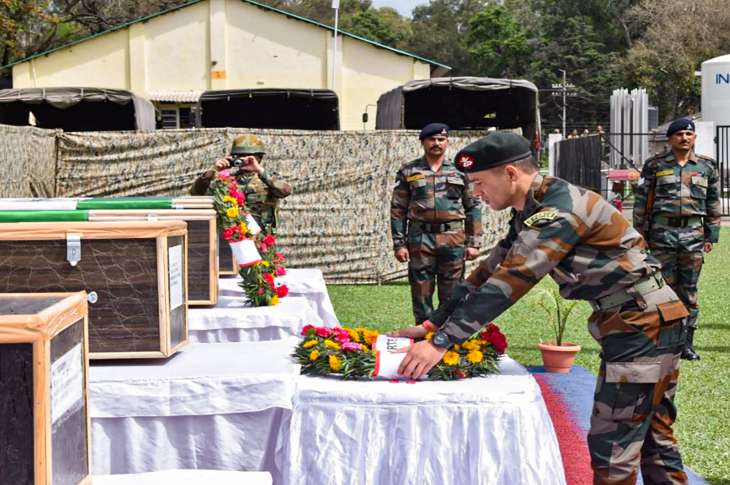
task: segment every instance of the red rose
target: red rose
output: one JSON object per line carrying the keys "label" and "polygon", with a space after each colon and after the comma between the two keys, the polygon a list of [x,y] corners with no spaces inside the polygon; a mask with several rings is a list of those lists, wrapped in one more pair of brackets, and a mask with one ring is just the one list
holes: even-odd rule
{"label": "red rose", "polygon": [[285,260],[285,256],[280,252],[276,252],[274,256],[275,259],[279,261],[283,261]]}
{"label": "red rose", "polygon": [[268,234],[263,238],[262,245],[272,246],[276,243],[275,239],[272,235]]}
{"label": "red rose", "polygon": [[270,273],[265,273],[263,276],[263,278],[270,287],[274,287],[274,276]]}
{"label": "red rose", "polygon": [[233,238],[234,233],[234,229],[231,227],[224,229],[223,235],[224,239],[228,241],[229,240]]}
{"label": "red rose", "polygon": [[306,335],[311,331],[315,331],[315,327],[309,323],[302,328],[301,333],[302,336]]}
{"label": "red rose", "polygon": [[286,269],[282,266],[277,266],[275,272],[276,275],[278,276],[282,276],[286,275]]}
{"label": "red rose", "polygon": [[262,242],[260,245],[260,250],[265,253],[266,252],[268,248],[266,244]]}
{"label": "red rose", "polygon": [[281,298],[287,296],[289,291],[287,285],[283,285],[276,288],[276,292],[277,296]]}
{"label": "red rose", "polygon": [[260,296],[264,295],[265,290],[263,289],[265,288],[261,287],[257,290],[257,294]]}
{"label": "red rose", "polygon": [[463,371],[462,369],[457,369],[459,368],[455,369],[454,374],[458,379],[462,379],[466,377],[466,375]]}
{"label": "red rose", "polygon": [[325,327],[317,327],[315,330],[316,334],[321,337],[327,337],[331,335],[333,331],[329,328]]}
{"label": "red rose", "polygon": [[490,334],[489,337],[489,341],[492,345],[497,353],[501,354],[504,353],[507,347],[507,341],[505,335],[498,331]]}
{"label": "red rose", "polygon": [[235,197],[239,206],[243,206],[245,204],[245,200],[246,200],[244,195],[240,193],[238,193]]}

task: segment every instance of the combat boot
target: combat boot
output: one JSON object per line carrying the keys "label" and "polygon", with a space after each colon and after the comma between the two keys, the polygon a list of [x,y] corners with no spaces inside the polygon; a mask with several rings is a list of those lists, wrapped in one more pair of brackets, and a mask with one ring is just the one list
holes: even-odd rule
{"label": "combat boot", "polygon": [[700,356],[697,354],[693,348],[693,339],[696,328],[690,326],[687,330],[686,342],[683,350],[681,354],[681,358],[685,360],[694,361],[699,360]]}

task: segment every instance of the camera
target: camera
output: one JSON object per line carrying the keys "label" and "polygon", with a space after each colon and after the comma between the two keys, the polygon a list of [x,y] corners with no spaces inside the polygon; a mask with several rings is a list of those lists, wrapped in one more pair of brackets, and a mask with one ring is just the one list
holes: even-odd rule
{"label": "camera", "polygon": [[243,159],[239,157],[234,155],[230,161],[229,162],[229,166],[232,168],[239,168],[244,164]]}

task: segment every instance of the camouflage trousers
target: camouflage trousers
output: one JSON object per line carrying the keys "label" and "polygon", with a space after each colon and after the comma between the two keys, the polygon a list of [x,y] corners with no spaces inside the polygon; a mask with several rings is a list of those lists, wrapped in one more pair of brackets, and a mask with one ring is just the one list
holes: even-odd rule
{"label": "camouflage trousers", "polygon": [[413,313],[417,325],[428,319],[434,311],[433,302],[433,296],[436,285],[438,288],[438,294],[439,304],[445,304],[450,298],[456,285],[463,279],[464,272],[465,236],[463,230],[446,232],[436,234],[423,232],[414,229],[408,232],[408,247],[410,258],[408,273],[411,292]]}
{"label": "camouflage trousers", "polygon": [[589,330],[601,346],[601,364],[596,387],[588,443],[594,475],[594,484],[635,484],[639,469],[646,484],[686,484],[687,480],[677,443],[672,428],[677,412],[674,399],[679,372],[679,358],[684,339],[684,319],[688,313],[669,287],[653,292],[671,296],[675,300],[668,303],[652,304],[644,311],[636,307],[620,312],[594,312],[589,321]]}
{"label": "camouflage trousers", "polygon": [[698,295],[698,285],[700,274],[704,260],[704,251],[688,251],[680,249],[653,248],[650,253],[661,262],[663,275],[666,282],[672,287],[689,311],[687,322],[688,327],[696,328],[699,314]]}

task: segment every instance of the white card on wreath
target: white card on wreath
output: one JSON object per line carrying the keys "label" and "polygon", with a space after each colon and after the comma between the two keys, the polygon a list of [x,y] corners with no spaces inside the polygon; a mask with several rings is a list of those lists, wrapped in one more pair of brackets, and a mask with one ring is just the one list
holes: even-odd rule
{"label": "white card on wreath", "polygon": [[378,336],[374,346],[375,354],[375,366],[373,374],[373,378],[386,379],[404,378],[397,371],[402,361],[408,353],[395,351],[408,347],[413,344],[413,340],[409,338],[392,337],[382,334]]}

